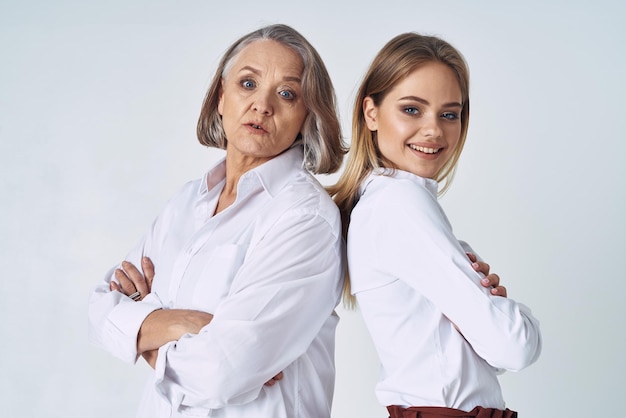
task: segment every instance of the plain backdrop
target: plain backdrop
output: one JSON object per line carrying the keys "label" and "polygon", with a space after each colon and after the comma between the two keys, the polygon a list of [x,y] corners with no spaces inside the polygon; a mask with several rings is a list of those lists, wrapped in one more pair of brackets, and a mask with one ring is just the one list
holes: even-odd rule
{"label": "plain backdrop", "polygon": [[[0,1],[0,415],[4,417],[134,417],[147,365],[126,365],[87,343],[86,309],[89,290],[135,244],[167,200],[186,180],[200,177],[223,153],[198,145],[195,128],[201,102],[222,52],[238,37],[267,23],[287,23],[307,37],[323,57],[335,84],[344,133],[349,140],[352,103],[359,80],[377,51],[392,37],[407,30],[442,36],[462,51],[470,65],[472,110],[469,135],[453,187],[441,200],[459,238],[467,240],[501,277],[511,297],[530,306],[543,325],[544,349],[538,362],[526,370],[501,377],[506,403],[523,417],[587,417],[618,416],[626,380],[624,323],[626,282],[622,266],[625,226],[626,138],[624,134],[626,7],[621,1],[369,1],[142,1]],[[388,416],[372,394],[378,371],[376,356],[359,314],[339,307],[336,356],[337,374],[333,418],[378,418]],[[332,184],[337,176],[321,176],[322,184]]]}

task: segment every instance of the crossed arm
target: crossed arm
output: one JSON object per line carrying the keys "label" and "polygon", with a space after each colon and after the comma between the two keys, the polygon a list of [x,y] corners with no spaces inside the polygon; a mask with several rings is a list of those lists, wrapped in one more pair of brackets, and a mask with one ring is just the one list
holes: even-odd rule
{"label": "crossed arm", "polygon": [[[142,324],[137,337],[137,351],[151,367],[155,368],[159,347],[171,341],[176,341],[186,334],[197,334],[205,326],[211,322],[213,315],[202,311],[183,309],[159,309],[148,315]],[[155,273],[153,262],[147,257],[143,257],[141,261],[141,271],[131,263],[124,261],[121,269],[116,269],[114,274],[119,284],[112,280],[109,287],[111,291],[118,291],[127,295],[127,296],[139,291],[138,301],[142,299],[151,292],[152,284]],[[280,372],[264,384],[271,386],[283,378],[284,373]]]}
{"label": "crossed arm", "polygon": [[[137,350],[151,367],[155,367],[157,355],[159,347],[171,341],[176,341],[185,334],[197,334],[205,326],[211,322],[213,315],[202,311],[183,309],[159,309],[148,315],[142,324],[137,337]],[[153,262],[147,257],[143,257],[141,261],[141,271],[130,262],[124,261],[121,269],[116,269],[114,275],[118,282],[110,281],[110,291],[118,291],[128,296],[138,292],[139,296],[137,300],[141,300],[150,293],[155,272]],[[480,281],[483,286],[489,288],[492,295],[506,297],[507,293],[506,288],[500,285],[500,277],[496,274],[490,274],[490,265],[477,259],[473,253],[466,253],[475,271],[482,273],[485,277]],[[282,372],[265,383],[270,386],[282,378]]]}

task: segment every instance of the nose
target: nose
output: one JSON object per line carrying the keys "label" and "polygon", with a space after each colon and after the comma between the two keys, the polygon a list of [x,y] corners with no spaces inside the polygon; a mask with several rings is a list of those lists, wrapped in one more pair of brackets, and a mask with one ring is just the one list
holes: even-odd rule
{"label": "nose", "polygon": [[252,107],[255,111],[264,115],[265,116],[269,116],[273,114],[273,100],[272,93],[268,91],[256,91],[258,92],[254,95]]}
{"label": "nose", "polygon": [[443,135],[443,131],[440,124],[441,122],[437,115],[431,115],[433,116],[424,117],[423,122],[424,123],[421,129],[423,136],[429,138],[438,138]]}

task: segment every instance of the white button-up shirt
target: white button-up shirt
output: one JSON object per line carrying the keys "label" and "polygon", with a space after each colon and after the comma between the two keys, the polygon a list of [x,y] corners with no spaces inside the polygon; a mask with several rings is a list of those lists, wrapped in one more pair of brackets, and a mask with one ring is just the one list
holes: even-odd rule
{"label": "white button-up shirt", "polygon": [[[184,336],[160,348],[155,372],[148,381],[137,416],[148,418],[188,416],[285,418],[290,417],[329,417],[334,386],[334,338],[338,318],[334,312],[341,293],[344,266],[340,219],[337,208],[318,181],[303,168],[302,147],[295,147],[243,175],[238,184],[237,199],[229,208],[212,216],[225,181],[225,162],[221,162],[201,180],[189,182],[168,203],[140,244],[125,258],[139,267],[142,255],[153,259],[156,271],[151,294],[137,303],[116,291],[108,291],[114,268],[108,272],[103,283],[92,292],[89,305],[90,337],[92,342],[129,363],[137,360],[136,344],[138,331],[145,317],[155,309],[181,308],[205,311],[214,314],[212,321],[197,334]],[[263,384],[282,370],[285,378],[271,387]]]}
{"label": "white button-up shirt", "polygon": [[387,175],[371,174],[361,186],[362,196],[352,212],[348,236],[348,261],[352,288],[382,364],[381,376],[375,390],[381,405],[420,406],[442,406],[469,411],[476,406],[505,408],[497,376],[498,369],[519,370],[534,362],[542,349],[539,324],[528,308],[510,298],[493,296],[480,283],[482,275],[473,270],[466,254],[471,248],[454,237],[451,226],[437,200],[437,183],[400,170],[386,170]]}

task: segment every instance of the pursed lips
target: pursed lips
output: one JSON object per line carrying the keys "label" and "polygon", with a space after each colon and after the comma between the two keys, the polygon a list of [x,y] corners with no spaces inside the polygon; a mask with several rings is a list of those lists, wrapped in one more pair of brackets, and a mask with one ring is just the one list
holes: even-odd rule
{"label": "pursed lips", "polygon": [[255,122],[249,122],[244,125],[252,129],[252,130],[266,133],[268,132],[266,128],[262,124]]}

